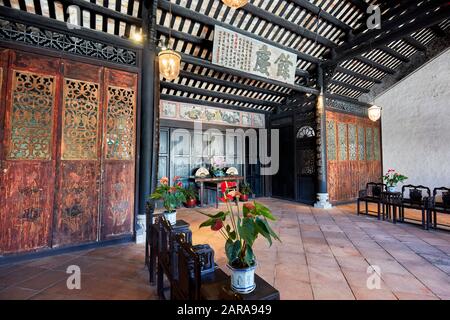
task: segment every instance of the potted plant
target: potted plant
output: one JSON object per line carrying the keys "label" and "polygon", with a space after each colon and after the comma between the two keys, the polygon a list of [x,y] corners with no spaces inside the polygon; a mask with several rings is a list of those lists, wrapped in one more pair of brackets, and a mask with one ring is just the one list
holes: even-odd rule
{"label": "potted plant", "polygon": [[186,201],[185,196],[183,192],[183,185],[178,175],[173,178],[173,184],[174,185],[170,186],[168,177],[164,177],[160,179],[159,184],[155,190],[155,192],[151,194],[150,198],[154,200],[163,200],[163,205],[165,209],[164,214],[165,217],[173,226],[176,222],[176,208],[180,207],[182,203]]}
{"label": "potted plant", "polygon": [[197,193],[198,195],[196,188],[193,186],[191,185],[187,188],[183,189],[183,191],[185,198],[186,199],[184,203],[186,207],[191,208],[195,207],[197,203]]}
{"label": "potted plant", "polygon": [[245,182],[241,185],[240,189],[240,193],[242,194],[240,197],[240,201],[244,201],[244,202],[248,201],[249,195],[250,194],[253,192],[249,184]]}
{"label": "potted plant", "polygon": [[200,227],[209,227],[213,230],[221,233],[225,240],[225,251],[231,273],[231,286],[232,290],[238,293],[244,294],[252,292],[256,286],[254,279],[254,274],[257,263],[252,247],[259,234],[268,240],[270,246],[273,239],[280,240],[277,235],[270,226],[268,220],[274,221],[276,220],[269,209],[256,201],[245,203],[241,211],[238,203],[233,201],[235,198],[239,198],[242,194],[237,191],[230,191],[226,182],[223,182],[223,197],[219,199],[225,203],[227,210],[216,213],[215,215],[202,213],[209,218],[201,224]]}
{"label": "potted plant", "polygon": [[398,183],[404,181],[408,179],[408,177],[398,173],[393,169],[389,169],[386,174],[382,176],[382,179],[386,182],[388,191],[391,192],[395,192],[395,188]]}

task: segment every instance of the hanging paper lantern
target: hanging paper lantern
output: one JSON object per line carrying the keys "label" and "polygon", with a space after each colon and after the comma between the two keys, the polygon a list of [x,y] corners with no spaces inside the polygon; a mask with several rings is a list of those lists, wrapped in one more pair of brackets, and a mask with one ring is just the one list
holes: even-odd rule
{"label": "hanging paper lantern", "polygon": [[173,80],[177,78],[179,74],[180,70],[181,56],[176,52],[170,49],[165,49],[160,51],[158,55],[159,59],[159,67],[160,73],[165,79],[169,80]]}

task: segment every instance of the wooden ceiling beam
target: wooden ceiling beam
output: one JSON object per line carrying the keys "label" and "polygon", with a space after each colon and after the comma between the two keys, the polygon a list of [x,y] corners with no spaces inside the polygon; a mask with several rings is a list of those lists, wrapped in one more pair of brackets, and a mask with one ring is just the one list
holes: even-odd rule
{"label": "wooden ceiling beam", "polygon": [[422,43],[411,36],[409,35],[410,36],[403,37],[402,40],[406,42],[408,44],[412,46],[418,50],[424,52],[425,52],[427,48]]}
{"label": "wooden ceiling beam", "polygon": [[347,33],[353,30],[352,29],[349,25],[348,25],[319,7],[307,0],[291,0],[291,2],[292,2],[298,6],[309,11],[310,12],[315,15],[319,15],[320,13],[320,18],[337,27]]}
{"label": "wooden ceiling beam", "polygon": [[380,45],[379,49],[385,52],[391,56],[405,63],[407,63],[411,60],[410,59],[400,53],[389,47],[385,45],[381,46]]}
{"label": "wooden ceiling beam", "polygon": [[175,4],[174,3],[170,3],[166,0],[158,0],[158,7],[166,11],[171,10],[173,15],[179,16],[199,23],[204,24],[212,28],[216,25],[223,27],[251,38],[260,41],[278,48],[292,53],[296,55],[299,59],[307,61],[316,64],[318,64],[323,61],[320,59],[283,45],[279,44],[279,43],[262,37],[247,31],[238,28],[205,15],[197,12]]}
{"label": "wooden ceiling beam", "polygon": [[180,76],[189,79],[196,81],[210,83],[214,85],[224,86],[222,87],[244,90],[251,92],[260,93],[285,98],[289,96],[289,94],[272,90],[244,84],[236,82],[214,78],[207,76],[194,73],[183,70],[180,71]]}
{"label": "wooden ceiling beam", "polygon": [[183,85],[165,81],[161,81],[160,85],[163,88],[194,94],[226,100],[230,100],[245,103],[254,104],[262,106],[268,106],[274,108],[279,108],[280,104],[274,102],[252,98],[215,91]]}
{"label": "wooden ceiling beam", "polygon": [[381,83],[382,81],[382,80],[363,74],[359,73],[349,69],[339,66],[337,67],[336,68],[336,72],[338,72],[353,76],[362,80],[378,83]]}
{"label": "wooden ceiling beam", "polygon": [[246,5],[241,8],[242,9],[250,14],[266,21],[277,25],[302,37],[306,38],[314,42],[316,42],[329,48],[333,48],[337,46],[334,42],[325,37],[321,36],[316,33],[309,30],[276,15],[251,4],[247,3]]}
{"label": "wooden ceiling beam", "polygon": [[371,90],[368,89],[353,85],[342,81],[331,79],[330,82],[331,83],[339,86],[342,87],[353,90],[358,91],[363,93],[367,93]]}

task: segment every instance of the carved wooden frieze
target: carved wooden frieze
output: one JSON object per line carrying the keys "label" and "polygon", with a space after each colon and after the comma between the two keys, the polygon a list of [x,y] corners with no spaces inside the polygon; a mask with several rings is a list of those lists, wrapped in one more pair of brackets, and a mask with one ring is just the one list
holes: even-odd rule
{"label": "carved wooden frieze", "polygon": [[62,125],[62,160],[92,160],[97,159],[97,146],[98,126],[99,104],[99,85],[95,83],[68,79],[64,79],[64,86],[63,120]]}
{"label": "carved wooden frieze", "polygon": [[135,91],[131,89],[112,86],[108,86],[108,99],[106,125],[106,137],[107,147],[106,158],[113,160],[134,160],[134,131],[135,95]]}
{"label": "carved wooden frieze", "polygon": [[12,101],[11,114],[11,129],[8,158],[12,160],[50,160],[53,134],[53,119],[55,80],[53,76],[37,74],[13,70],[13,77]]}

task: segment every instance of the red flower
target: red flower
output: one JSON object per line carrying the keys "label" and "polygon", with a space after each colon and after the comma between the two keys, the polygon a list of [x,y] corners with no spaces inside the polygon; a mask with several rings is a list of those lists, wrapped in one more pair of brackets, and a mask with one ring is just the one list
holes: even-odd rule
{"label": "red flower", "polygon": [[217,219],[213,225],[212,224],[211,228],[213,231],[218,231],[223,227],[223,223],[221,219]]}
{"label": "red flower", "polygon": [[165,185],[167,185],[169,180],[167,177],[162,177],[160,180],[160,184]]}
{"label": "red flower", "polygon": [[180,180],[177,184],[178,187],[182,187],[183,185],[183,184]]}
{"label": "red flower", "polygon": [[175,193],[177,191],[175,187],[170,187],[169,192],[170,193]]}

